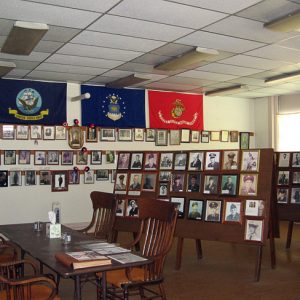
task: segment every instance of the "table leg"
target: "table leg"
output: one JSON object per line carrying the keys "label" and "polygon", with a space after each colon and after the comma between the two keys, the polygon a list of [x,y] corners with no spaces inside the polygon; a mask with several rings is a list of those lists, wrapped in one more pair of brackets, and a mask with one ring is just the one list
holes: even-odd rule
{"label": "table leg", "polygon": [[288,228],[287,238],[286,243],[286,249],[289,249],[291,245],[291,244],[293,229],[294,222],[293,221],[289,221]]}
{"label": "table leg", "polygon": [[81,288],[80,275],[76,275],[75,278],[75,299],[77,300],[81,300]]}
{"label": "table leg", "polygon": [[260,244],[257,248],[257,258],[255,272],[255,280],[257,283],[260,279],[261,264],[262,260],[262,256],[263,246],[261,245]]}
{"label": "table leg", "polygon": [[106,276],[106,272],[103,272],[102,275],[101,279],[102,289],[102,300],[106,300],[107,289]]}
{"label": "table leg", "polygon": [[197,258],[200,259],[202,259],[203,254],[202,253],[202,249],[201,240],[199,239],[195,239],[196,247]]}
{"label": "table leg", "polygon": [[175,270],[179,270],[181,266],[182,255],[183,247],[184,238],[180,237],[178,237],[177,246],[176,257],[176,261]]}

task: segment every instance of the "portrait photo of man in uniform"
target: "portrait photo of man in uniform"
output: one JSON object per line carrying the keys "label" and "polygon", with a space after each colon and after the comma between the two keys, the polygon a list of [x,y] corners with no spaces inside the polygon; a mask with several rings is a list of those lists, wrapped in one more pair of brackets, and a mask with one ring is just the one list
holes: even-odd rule
{"label": "portrait photo of man in uniform", "polygon": [[206,164],[205,169],[208,170],[219,170],[220,168],[220,152],[206,152]]}
{"label": "portrait photo of man in uniform", "polygon": [[240,222],[241,218],[240,214],[241,210],[241,203],[239,202],[232,202],[228,201],[227,203],[226,201],[225,214],[225,221],[234,222]]}
{"label": "portrait photo of man in uniform", "polygon": [[234,170],[238,169],[238,151],[224,151],[223,154],[223,170]]}
{"label": "portrait photo of man in uniform", "polygon": [[225,195],[229,195],[233,196],[236,195],[237,177],[237,175],[230,174],[232,175],[222,175],[221,188],[221,193]]}
{"label": "portrait photo of man in uniform", "polygon": [[263,221],[261,220],[246,220],[245,240],[254,241],[262,241],[262,233]]}
{"label": "portrait photo of man in uniform", "polygon": [[194,200],[190,199],[189,202],[189,206],[188,217],[189,219],[200,220],[202,219],[203,207],[203,201],[201,200]]}
{"label": "portrait photo of man in uniform", "polygon": [[220,222],[221,220],[221,201],[217,200],[208,200],[207,199],[206,204],[205,221],[216,222]]}

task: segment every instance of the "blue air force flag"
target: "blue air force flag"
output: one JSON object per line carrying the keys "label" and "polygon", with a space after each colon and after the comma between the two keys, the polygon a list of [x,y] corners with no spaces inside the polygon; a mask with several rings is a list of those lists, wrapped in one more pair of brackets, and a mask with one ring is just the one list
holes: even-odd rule
{"label": "blue air force flag", "polygon": [[0,79],[0,123],[33,124],[39,124],[52,125],[63,124],[66,120],[66,83],[52,83],[36,81],[18,80]]}
{"label": "blue air force flag", "polygon": [[127,128],[136,127],[145,128],[145,90],[125,89],[115,89],[95,86],[81,85],[81,94],[90,93],[91,99],[82,101],[82,125],[87,126],[91,124],[104,127],[110,127]]}

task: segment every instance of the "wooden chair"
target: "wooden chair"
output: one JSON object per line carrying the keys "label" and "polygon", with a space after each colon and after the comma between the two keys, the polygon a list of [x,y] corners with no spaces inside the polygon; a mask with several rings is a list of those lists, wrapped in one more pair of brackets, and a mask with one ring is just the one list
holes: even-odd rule
{"label": "wooden chair", "polygon": [[[26,260],[20,260],[22,261],[17,261],[5,263],[0,264],[0,300],[57,300],[61,299],[57,295],[57,287],[55,282],[50,278],[42,275],[38,275],[37,271],[37,267],[31,262]],[[28,273],[27,269],[30,268],[33,272],[33,276],[22,276],[24,267]]]}
{"label": "wooden chair", "polygon": [[[108,286],[107,291],[107,299],[128,299],[129,295],[138,293],[142,299],[152,299],[157,298],[166,299],[166,296],[163,285],[163,268],[166,256],[171,247],[178,214],[177,205],[174,203],[158,200],[148,199],[138,199],[139,217],[141,220],[141,225],[136,240],[130,246],[132,249],[138,241],[141,246],[141,251],[139,254],[152,260],[151,264],[139,268],[136,267],[108,272],[106,274]],[[98,288],[98,299],[101,299],[101,274],[97,274],[100,278]],[[155,290],[150,286],[154,285],[159,287]]]}
{"label": "wooden chair", "polygon": [[97,238],[106,240],[111,241],[113,234],[113,228],[115,220],[116,210],[116,199],[114,194],[96,191],[92,191],[90,195],[93,205],[93,212],[92,219],[89,225],[85,228],[77,231],[84,233],[92,235]]}
{"label": "wooden chair", "polygon": [[0,236],[0,263],[3,263],[15,260],[17,259],[17,250],[15,246]]}

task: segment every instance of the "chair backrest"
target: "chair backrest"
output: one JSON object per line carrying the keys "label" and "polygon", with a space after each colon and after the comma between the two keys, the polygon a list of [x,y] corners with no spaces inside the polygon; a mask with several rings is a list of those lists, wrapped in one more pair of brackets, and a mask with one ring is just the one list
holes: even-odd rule
{"label": "chair backrest", "polygon": [[148,270],[147,279],[154,279],[161,276],[166,255],[170,251],[172,244],[174,232],[176,224],[178,211],[176,203],[173,203],[161,200],[149,199],[138,199],[139,217],[141,220],[141,226],[136,241],[140,243],[142,255],[153,259],[154,261]]}
{"label": "chair backrest", "polygon": [[99,238],[108,239],[111,237],[113,226],[115,221],[116,209],[116,199],[114,194],[97,191],[93,191],[90,195],[92,201],[93,207],[93,213],[92,220],[90,224],[90,230],[95,237]]}

